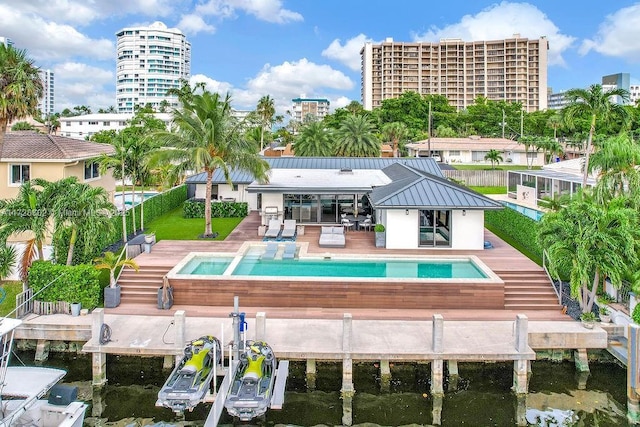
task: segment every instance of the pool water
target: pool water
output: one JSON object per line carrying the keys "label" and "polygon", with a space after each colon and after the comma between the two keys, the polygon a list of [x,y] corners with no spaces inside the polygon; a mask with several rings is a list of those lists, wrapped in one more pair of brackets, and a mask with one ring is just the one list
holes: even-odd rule
{"label": "pool water", "polygon": [[222,275],[233,260],[231,257],[197,257],[190,260],[179,272],[179,274],[206,275]]}
{"label": "pool water", "polygon": [[509,202],[503,201],[502,204],[507,207],[516,211],[536,221],[540,221],[540,220],[544,214],[544,212],[534,209],[523,206]]}

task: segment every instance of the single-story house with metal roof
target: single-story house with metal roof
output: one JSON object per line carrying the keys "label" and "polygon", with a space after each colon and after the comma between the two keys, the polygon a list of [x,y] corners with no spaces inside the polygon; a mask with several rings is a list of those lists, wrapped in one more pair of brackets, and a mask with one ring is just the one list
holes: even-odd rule
{"label": "single-story house with metal roof", "polygon": [[110,170],[105,174],[101,173],[95,160],[103,154],[112,154],[116,151],[111,145],[97,143],[58,136],[25,131],[6,133],[0,146],[0,199],[9,199],[14,198],[18,195],[21,184],[26,180],[38,178],[54,181],[73,176],[77,177],[79,181],[94,186],[103,187],[112,198],[115,191],[115,181]]}
{"label": "single-story house with metal roof", "polygon": [[[294,219],[301,225],[339,224],[343,214],[370,214],[376,223],[382,223],[386,229],[386,247],[390,249],[425,248],[484,249],[484,210],[504,208],[501,204],[476,192],[446,179],[435,161],[429,158],[321,158],[284,157],[266,159],[271,165],[269,183],[260,183],[244,171],[231,171],[232,186],[227,183],[221,171],[214,173],[212,193],[219,199],[248,202],[250,210],[259,210],[265,226],[270,219]],[[202,173],[188,178],[189,195],[204,199],[206,174]]]}

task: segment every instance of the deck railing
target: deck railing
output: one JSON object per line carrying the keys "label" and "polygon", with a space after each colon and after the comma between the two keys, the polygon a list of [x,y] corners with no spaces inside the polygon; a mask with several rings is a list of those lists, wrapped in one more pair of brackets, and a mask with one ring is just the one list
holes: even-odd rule
{"label": "deck railing", "polygon": [[[563,282],[559,278],[553,279],[549,270],[547,266],[548,254],[546,250],[547,249],[543,249],[543,268],[548,278],[553,285],[554,292],[555,292],[558,299],[559,304],[562,304]],[[560,287],[556,288],[555,284],[556,280],[559,284]]]}
{"label": "deck railing", "polygon": [[[116,262],[116,265],[120,262],[123,257],[128,255],[128,243],[125,243],[123,248]],[[122,267],[121,266],[115,278],[116,283],[117,283],[124,268]]]}

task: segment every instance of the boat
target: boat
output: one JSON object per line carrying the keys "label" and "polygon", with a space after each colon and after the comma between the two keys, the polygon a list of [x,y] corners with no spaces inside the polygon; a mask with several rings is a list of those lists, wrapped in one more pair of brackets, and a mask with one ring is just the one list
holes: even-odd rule
{"label": "boat", "polygon": [[247,341],[244,350],[240,353],[240,357],[225,403],[225,407],[228,414],[244,422],[263,416],[269,408],[271,401],[276,374],[277,362],[273,351],[267,343],[262,341]]}
{"label": "boat", "polygon": [[201,402],[205,399],[206,394],[211,390],[214,379],[214,365],[220,365],[222,358],[221,345],[219,340],[213,336],[208,335],[189,342],[185,347],[183,357],[173,370],[158,394],[156,405],[169,408],[176,412],[191,411]]}
{"label": "boat", "polygon": [[82,427],[88,405],[81,401],[77,400],[77,387],[65,385],[59,383],[66,374],[66,370],[43,367],[9,366],[9,361],[12,349],[14,330],[23,322],[19,319],[1,318],[0,326],[0,427],[16,427],[20,426],[47,427]]}

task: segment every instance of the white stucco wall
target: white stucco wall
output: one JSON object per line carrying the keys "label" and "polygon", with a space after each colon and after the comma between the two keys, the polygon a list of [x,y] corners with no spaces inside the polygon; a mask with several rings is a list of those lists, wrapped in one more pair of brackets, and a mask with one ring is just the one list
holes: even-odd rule
{"label": "white stucco wall", "polygon": [[[250,210],[255,210],[257,207],[257,195],[253,193],[251,195],[246,191],[247,185],[243,184],[238,184],[238,190],[234,191],[232,186],[228,184],[218,184],[217,194],[219,199],[229,198],[233,199],[237,202],[248,202]],[[205,197],[206,184],[196,184],[195,198],[204,199]]]}
{"label": "white stucco wall", "polygon": [[284,211],[283,202],[283,195],[280,193],[262,193],[262,209],[261,213],[262,219],[262,224],[267,225],[266,219],[264,216],[264,212],[265,208],[270,207],[278,207],[279,219],[283,221],[283,209]]}
{"label": "white stucco wall", "polygon": [[407,215],[405,209],[395,209],[393,210],[386,210],[386,248],[391,249],[411,249],[418,248],[418,210],[409,210]]}
{"label": "white stucco wall", "polygon": [[467,250],[472,249],[484,249],[484,211],[480,210],[467,210],[464,216],[461,211],[457,210],[452,212],[452,226],[451,249],[463,249]]}

